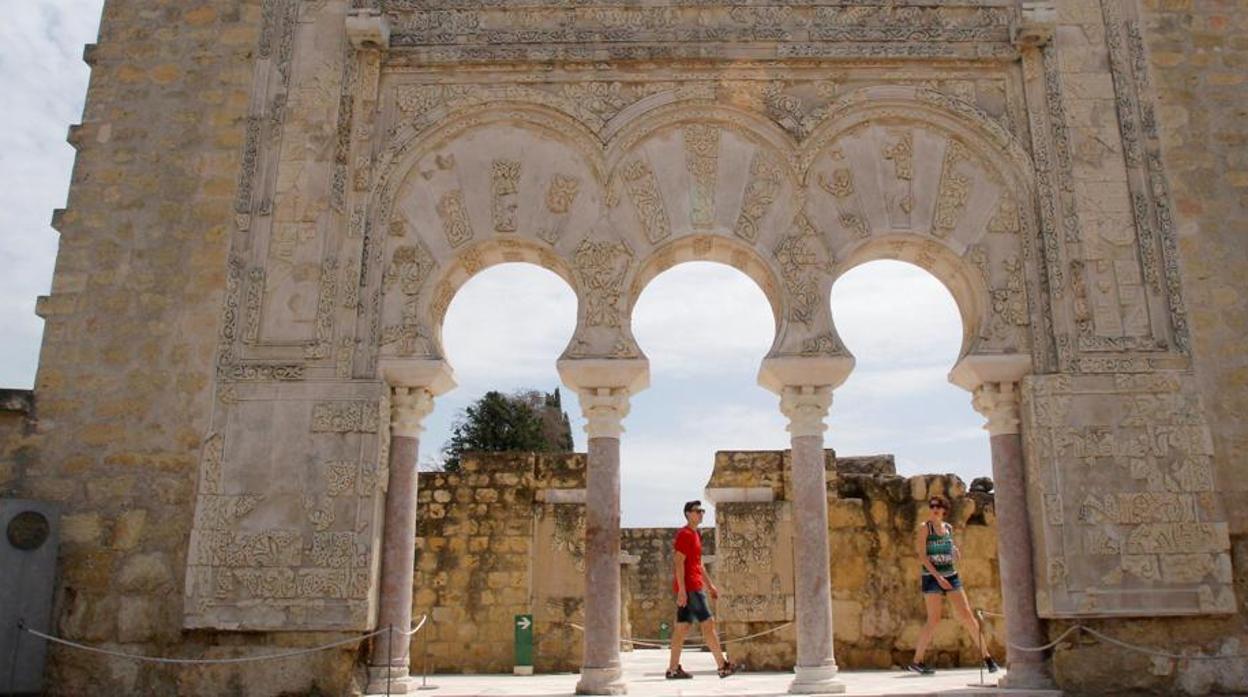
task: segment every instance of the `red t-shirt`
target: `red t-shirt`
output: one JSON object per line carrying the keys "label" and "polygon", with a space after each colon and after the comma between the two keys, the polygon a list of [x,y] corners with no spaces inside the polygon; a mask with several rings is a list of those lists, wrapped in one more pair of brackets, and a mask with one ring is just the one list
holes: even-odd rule
{"label": "red t-shirt", "polygon": [[[703,586],[703,580],[701,564],[702,544],[700,535],[692,528],[685,526],[680,529],[676,535],[674,545],[675,551],[684,555],[684,562],[685,590],[689,592],[701,590]],[[673,592],[679,592],[678,580],[673,578]]]}

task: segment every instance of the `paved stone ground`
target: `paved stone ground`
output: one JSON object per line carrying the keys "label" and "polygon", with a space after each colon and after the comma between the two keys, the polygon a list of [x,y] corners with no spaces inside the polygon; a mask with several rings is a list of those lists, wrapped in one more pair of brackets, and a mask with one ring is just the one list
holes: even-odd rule
{"label": "paved stone ground", "polygon": [[[685,652],[681,664],[695,676],[692,680],[666,681],[663,676],[668,652],[661,650],[639,650],[623,655],[630,697],[693,697],[727,695],[745,696],[786,695],[792,673],[741,673],[723,680],[716,677],[714,660],[708,652]],[[1013,691],[975,689],[969,686],[980,682],[979,670],[960,669],[939,671],[933,676],[923,676],[897,671],[865,671],[840,673],[846,688],[845,695],[884,696],[890,695],[957,697],[976,695],[1009,694]],[[456,697],[498,695],[533,697],[553,697],[573,694],[578,675],[572,674],[557,674],[522,677],[503,675],[437,675],[428,677],[428,683],[438,687],[425,693],[435,697]],[[1001,673],[994,675],[985,674],[985,682],[993,686]]]}

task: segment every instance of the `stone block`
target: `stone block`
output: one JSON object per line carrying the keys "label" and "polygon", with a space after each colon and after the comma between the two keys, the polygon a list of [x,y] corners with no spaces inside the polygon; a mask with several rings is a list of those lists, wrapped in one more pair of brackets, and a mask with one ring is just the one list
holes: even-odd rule
{"label": "stone block", "polygon": [[111,545],[114,549],[123,550],[133,550],[139,545],[147,520],[147,509],[124,511],[116,520],[113,527]]}
{"label": "stone block", "polygon": [[117,578],[118,588],[124,591],[139,593],[150,593],[169,589],[172,584],[173,578],[164,553],[145,553],[132,555],[123,564]]}

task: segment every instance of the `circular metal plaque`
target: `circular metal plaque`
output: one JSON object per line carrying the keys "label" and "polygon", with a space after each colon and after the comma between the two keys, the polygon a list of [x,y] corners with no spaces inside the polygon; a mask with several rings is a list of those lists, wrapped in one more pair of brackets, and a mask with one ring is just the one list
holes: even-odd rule
{"label": "circular metal plaque", "polygon": [[47,518],[40,513],[33,511],[25,511],[12,518],[7,527],[7,538],[12,545],[19,549],[28,551],[37,549],[42,546],[48,537],[50,528]]}

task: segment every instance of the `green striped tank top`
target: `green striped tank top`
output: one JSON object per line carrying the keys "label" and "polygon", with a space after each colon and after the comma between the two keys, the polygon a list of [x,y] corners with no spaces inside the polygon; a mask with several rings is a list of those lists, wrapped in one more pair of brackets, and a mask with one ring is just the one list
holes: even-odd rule
{"label": "green striped tank top", "polygon": [[[939,574],[944,577],[948,577],[957,573],[954,565],[953,546],[953,539],[950,525],[944,524],[944,531],[938,535],[931,521],[927,523],[926,553]],[[922,576],[932,576],[925,564],[922,569]]]}

